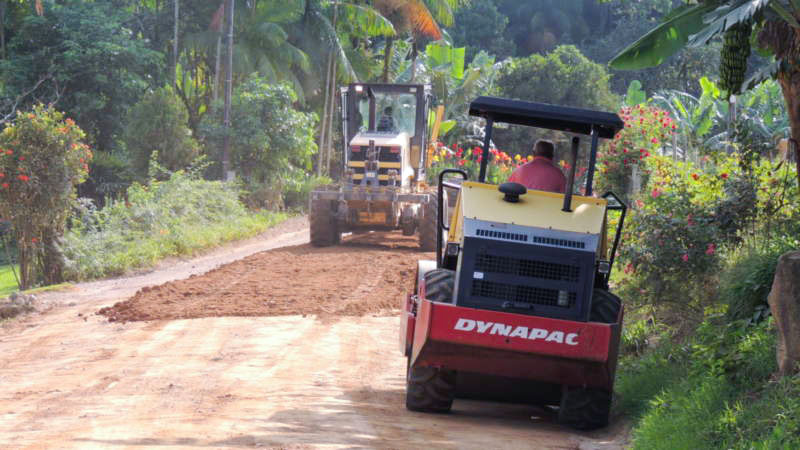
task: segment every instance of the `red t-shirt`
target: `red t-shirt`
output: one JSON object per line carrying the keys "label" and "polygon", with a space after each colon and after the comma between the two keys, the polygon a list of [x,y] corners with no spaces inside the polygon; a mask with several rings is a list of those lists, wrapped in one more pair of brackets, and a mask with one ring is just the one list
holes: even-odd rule
{"label": "red t-shirt", "polygon": [[529,189],[547,191],[559,193],[564,193],[566,188],[566,177],[558,167],[550,159],[543,157],[535,157],[533,161],[527,163],[514,170],[508,181],[519,183],[525,186]]}

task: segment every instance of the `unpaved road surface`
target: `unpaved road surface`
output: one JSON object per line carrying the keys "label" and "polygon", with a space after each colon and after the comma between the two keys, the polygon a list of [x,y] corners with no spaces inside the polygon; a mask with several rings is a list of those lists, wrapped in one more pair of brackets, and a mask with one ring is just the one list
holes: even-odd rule
{"label": "unpaved road surface", "polygon": [[[593,433],[575,433],[552,423],[551,416],[533,407],[456,400],[452,415],[430,415],[408,412],[404,407],[405,362],[397,348],[398,319],[390,309],[405,289],[417,258],[424,256],[413,248],[414,242],[396,235],[374,234],[348,237],[340,248],[313,249],[304,244],[308,237],[303,219],[293,219],[265,236],[220,249],[192,260],[167,262],[154,271],[120,279],[81,284],[71,291],[45,294],[39,303],[43,311],[6,324],[0,330],[0,448],[391,448],[461,448],[606,449],[619,448],[625,432],[620,426]],[[244,258],[228,266],[214,267]]]}

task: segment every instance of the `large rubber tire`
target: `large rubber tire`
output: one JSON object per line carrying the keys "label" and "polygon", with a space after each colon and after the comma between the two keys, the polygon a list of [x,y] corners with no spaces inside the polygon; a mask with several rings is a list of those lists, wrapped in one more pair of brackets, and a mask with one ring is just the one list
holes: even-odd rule
{"label": "large rubber tire", "polygon": [[333,202],[326,200],[312,200],[310,206],[309,220],[310,224],[310,241],[312,245],[320,247],[334,245],[339,243],[341,234],[338,229],[333,207]]}
{"label": "large rubber tire", "polygon": [[610,324],[617,322],[621,306],[621,302],[620,298],[606,290],[594,288],[593,293],[590,315],[590,321]]}
{"label": "large rubber tire", "polygon": [[422,214],[419,220],[419,224],[418,228],[420,249],[423,251],[435,251],[437,243],[437,233],[439,232],[438,223],[438,195],[434,194],[429,195],[429,201],[423,204],[420,209]]}
{"label": "large rubber tire", "polygon": [[447,269],[436,269],[429,272],[424,275],[425,289],[425,296],[427,300],[435,302],[449,303],[453,303],[453,296],[455,277],[455,272]]}
{"label": "large rubber tire", "polygon": [[443,413],[451,410],[455,393],[456,375],[455,371],[430,367],[423,367],[419,368],[411,368],[407,373],[406,406],[410,411]]}
{"label": "large rubber tire", "polygon": [[563,424],[579,430],[591,430],[608,426],[612,397],[612,393],[602,389],[585,387],[564,387],[562,394],[558,416],[558,421]]}

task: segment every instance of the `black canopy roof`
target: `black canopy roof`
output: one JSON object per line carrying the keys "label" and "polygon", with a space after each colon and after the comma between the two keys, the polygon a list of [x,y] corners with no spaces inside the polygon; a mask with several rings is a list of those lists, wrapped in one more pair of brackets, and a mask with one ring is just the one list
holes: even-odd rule
{"label": "black canopy roof", "polygon": [[593,126],[597,128],[599,137],[604,138],[612,138],[619,130],[623,128],[624,124],[617,114],[592,110],[493,97],[481,96],[474,100],[470,105],[469,114],[486,118],[492,117],[495,122],[500,122],[523,125],[589,135]]}

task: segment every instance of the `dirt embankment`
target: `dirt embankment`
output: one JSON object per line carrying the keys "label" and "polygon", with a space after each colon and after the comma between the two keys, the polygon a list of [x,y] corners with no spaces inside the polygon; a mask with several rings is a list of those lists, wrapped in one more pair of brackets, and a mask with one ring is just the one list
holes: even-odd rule
{"label": "dirt embankment", "polygon": [[126,321],[233,316],[267,316],[301,314],[349,316],[388,312],[397,307],[405,292],[412,288],[417,259],[425,255],[417,252],[417,238],[391,233],[362,235],[346,238],[342,245],[317,249],[307,244],[282,248],[255,254],[200,275],[140,289],[132,298],[100,310],[111,321]]}

